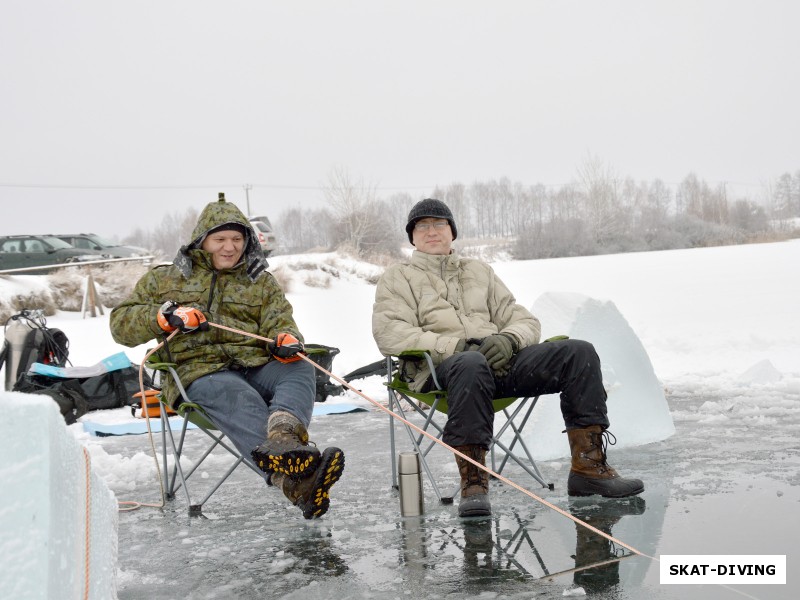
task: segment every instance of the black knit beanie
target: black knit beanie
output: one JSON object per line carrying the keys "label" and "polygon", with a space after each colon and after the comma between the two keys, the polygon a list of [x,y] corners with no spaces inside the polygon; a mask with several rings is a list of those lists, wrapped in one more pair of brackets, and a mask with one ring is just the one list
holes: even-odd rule
{"label": "black knit beanie", "polygon": [[239,223],[230,222],[216,227],[209,230],[207,236],[217,232],[233,230],[231,231],[237,231],[244,236],[243,237],[247,238],[247,229],[243,224]]}
{"label": "black knit beanie", "polygon": [[408,216],[408,222],[406,229],[409,240],[413,245],[413,237],[412,232],[417,221],[423,218],[435,218],[446,219],[449,223],[454,241],[457,237],[457,231],[453,215],[448,206],[439,200],[428,198],[420,201],[413,206]]}

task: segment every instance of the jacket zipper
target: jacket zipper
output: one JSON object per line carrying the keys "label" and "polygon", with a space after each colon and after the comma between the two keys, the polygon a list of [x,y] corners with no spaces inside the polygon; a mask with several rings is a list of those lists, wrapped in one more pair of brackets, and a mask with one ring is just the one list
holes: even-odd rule
{"label": "jacket zipper", "polygon": [[209,293],[207,307],[207,312],[211,313],[211,306],[213,301],[213,297],[217,278],[217,271],[212,271],[212,278]]}

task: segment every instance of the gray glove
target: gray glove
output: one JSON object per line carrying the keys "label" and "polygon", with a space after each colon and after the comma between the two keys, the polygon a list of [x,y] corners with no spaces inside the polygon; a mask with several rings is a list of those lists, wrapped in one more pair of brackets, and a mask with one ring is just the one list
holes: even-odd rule
{"label": "gray glove", "polygon": [[494,334],[485,338],[477,350],[484,355],[490,368],[496,373],[501,375],[507,373],[506,367],[514,354],[515,350],[515,345],[511,337],[505,334]]}

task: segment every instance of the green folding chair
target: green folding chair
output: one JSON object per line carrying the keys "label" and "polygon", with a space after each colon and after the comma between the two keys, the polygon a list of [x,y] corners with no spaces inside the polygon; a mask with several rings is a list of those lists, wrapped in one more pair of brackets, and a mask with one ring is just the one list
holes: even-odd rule
{"label": "green folding chair", "polygon": [[[265,474],[257,468],[249,457],[244,457],[225,437],[199,405],[190,401],[175,369],[175,364],[151,360],[146,365],[162,377],[167,376],[171,377],[179,390],[180,398],[173,408],[183,420],[178,436],[171,430],[166,404],[159,393],[158,397],[161,407],[160,414],[162,445],[162,476],[167,500],[173,500],[179,490],[183,490],[188,507],[189,514],[194,516],[202,514],[202,507],[241,464],[247,465],[261,480],[265,480]],[[228,452],[234,459],[234,463],[214,482],[200,501],[194,501],[188,485],[189,480],[212,452],[218,447]],[[209,439],[199,458],[195,459],[187,470],[181,464],[181,459],[184,455],[184,446],[189,423],[203,432]],[[171,469],[167,466],[168,453],[173,457],[173,463]],[[208,483],[202,487],[208,488]]]}
{"label": "green folding chair", "polygon": [[[407,350],[396,356],[387,356],[386,361],[389,408],[410,422],[410,416],[421,417],[422,423],[417,427],[441,440],[444,428],[444,419],[437,419],[437,415],[446,415],[448,410],[447,395],[436,378],[434,365],[430,354],[423,350]],[[522,437],[522,433],[538,401],[538,397],[512,397],[493,400],[495,423],[503,423],[493,434],[489,450],[492,470],[498,474],[502,473],[509,460],[513,461],[541,486],[554,490],[553,483],[546,483]],[[427,459],[433,447],[439,445],[404,423],[400,423],[407,433],[412,446],[419,456],[421,465],[439,501],[449,505],[460,490],[460,482],[449,496],[441,492]],[[423,393],[412,391],[402,376],[402,361],[419,361],[426,360],[435,386],[431,391]],[[395,433],[396,419],[390,416],[389,423],[392,476],[392,486],[398,489],[397,449]],[[511,442],[507,444],[501,440],[508,431],[512,434]],[[402,404],[403,399],[412,409],[408,416]],[[502,461],[497,457],[496,448],[503,452]]]}
{"label": "green folding chair", "polygon": [[[165,404],[159,393],[158,398],[161,408],[163,481],[167,499],[172,500],[178,491],[182,489],[191,515],[202,515],[202,507],[239,466],[243,463],[258,475],[260,479],[265,480],[265,475],[253,462],[250,456],[244,456],[230,443],[200,406],[190,401],[173,363],[159,361],[156,354],[147,362],[147,367],[162,377],[172,377],[181,396],[173,408],[183,420],[180,433],[176,435],[171,429]],[[193,500],[193,495],[190,491],[188,482],[209,455],[218,447],[228,452],[234,458],[234,462],[223,475],[217,479],[199,502]],[[201,455],[188,469],[184,469],[179,460],[183,457],[187,430],[190,424],[204,433],[210,440]],[[328,370],[332,368],[333,359],[339,352],[338,348],[317,344],[306,344],[306,354],[315,362]],[[342,388],[333,384],[327,375],[315,369],[316,402],[324,402],[328,395],[336,395],[342,393]],[[172,469],[168,469],[167,458],[170,453],[173,459]]]}

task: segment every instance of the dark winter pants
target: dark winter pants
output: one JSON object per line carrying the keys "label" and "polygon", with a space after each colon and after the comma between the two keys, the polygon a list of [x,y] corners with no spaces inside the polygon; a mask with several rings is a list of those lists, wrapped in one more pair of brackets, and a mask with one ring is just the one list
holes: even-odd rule
{"label": "dark winter pants", "polygon": [[250,452],[265,440],[268,420],[271,413],[279,410],[291,413],[308,428],[312,415],[316,390],[314,367],[304,360],[284,364],[274,360],[260,367],[241,370],[223,370],[198,378],[187,389],[188,398],[203,408],[222,433],[226,435],[246,459],[250,459]]}
{"label": "dark winter pants", "polygon": [[578,429],[597,424],[607,427],[606,393],[603,386],[599,358],[593,346],[588,341],[570,340],[547,342],[524,348],[512,358],[510,372],[504,377],[497,378],[488,365],[483,355],[475,351],[458,353],[448,358],[435,369],[439,384],[448,392],[448,418],[444,430],[443,441],[452,446],[476,444],[488,449],[492,437],[494,414],[492,399],[560,393],[562,413],[567,430]]}

